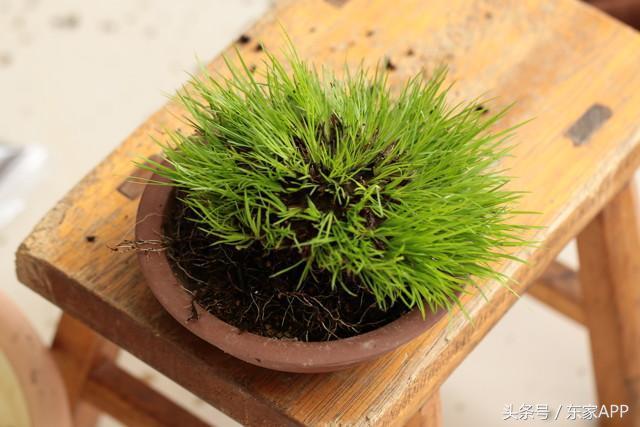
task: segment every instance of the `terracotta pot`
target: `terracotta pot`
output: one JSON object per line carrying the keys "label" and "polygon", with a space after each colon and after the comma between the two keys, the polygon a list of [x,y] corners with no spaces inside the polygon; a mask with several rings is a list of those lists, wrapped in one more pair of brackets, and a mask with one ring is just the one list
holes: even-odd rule
{"label": "terracotta pot", "polygon": [[[141,269],[148,285],[158,300],[175,319],[196,335],[227,353],[246,362],[263,367],[287,372],[308,373],[328,372],[348,368],[360,363],[374,359],[395,349],[426,331],[445,314],[445,310],[428,314],[424,320],[417,309],[388,324],[370,332],[349,338],[323,342],[304,342],[269,338],[240,330],[198,307],[199,319],[187,321],[191,314],[191,296],[183,289],[179,279],[174,274],[164,251],[156,252],[139,252],[138,257]],[[136,240],[155,240],[162,236],[165,216],[174,200],[174,189],[169,186],[148,184],[142,196],[137,215]],[[166,182],[163,178],[155,175],[151,179]]]}
{"label": "terracotta pot", "polygon": [[622,21],[640,30],[640,1],[636,0],[586,0],[586,2],[592,4],[592,5],[601,9],[605,12]]}

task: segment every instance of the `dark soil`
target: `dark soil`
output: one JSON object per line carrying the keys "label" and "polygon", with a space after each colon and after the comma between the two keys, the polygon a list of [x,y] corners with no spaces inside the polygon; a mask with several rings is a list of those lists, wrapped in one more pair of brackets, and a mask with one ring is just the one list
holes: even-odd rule
{"label": "dark soil", "polygon": [[168,240],[168,256],[174,270],[186,285],[187,291],[192,294],[194,307],[191,319],[197,318],[195,303],[199,305],[220,319],[243,330],[269,337],[307,341],[323,341],[350,337],[370,331],[389,323],[408,311],[402,304],[396,304],[383,311],[377,307],[374,296],[359,284],[355,278],[346,281],[353,296],[340,286],[332,290],[330,286],[330,276],[327,272],[315,271],[298,287],[302,265],[276,277],[269,276],[294,264],[305,256],[294,249],[287,249],[265,252],[259,244],[240,250],[228,245],[216,245],[213,237],[200,229],[192,219],[198,217],[182,203],[178,197],[168,216],[173,219],[166,224],[165,233]]}

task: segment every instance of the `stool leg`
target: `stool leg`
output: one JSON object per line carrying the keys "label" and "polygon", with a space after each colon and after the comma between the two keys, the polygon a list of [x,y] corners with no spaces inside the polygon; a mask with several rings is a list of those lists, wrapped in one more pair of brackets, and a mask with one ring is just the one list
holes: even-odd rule
{"label": "stool leg", "polygon": [[156,391],[115,364],[118,347],[95,332],[81,322],[63,313],[51,350],[64,380],[76,427],[90,427],[95,425],[100,410],[109,414],[127,426],[171,427],[175,426],[186,427],[209,427],[205,422]]}
{"label": "stool leg", "polygon": [[638,214],[639,205],[633,183],[629,183],[577,237],[580,265],[579,278],[582,286],[586,321],[590,334],[593,362],[600,405],[629,405],[630,410],[624,417],[600,418],[601,426],[640,426],[640,218]]}
{"label": "stool leg", "polygon": [[97,334],[81,322],[66,314],[62,314],[51,349],[64,380],[69,402],[74,420],[74,425],[81,427],[90,427],[96,424],[99,413],[90,405],[80,400],[80,396],[90,373],[96,362],[107,360],[115,360],[119,348]]}
{"label": "stool leg", "polygon": [[439,390],[436,390],[433,394],[415,415],[406,423],[405,427],[438,427],[442,426],[442,410]]}

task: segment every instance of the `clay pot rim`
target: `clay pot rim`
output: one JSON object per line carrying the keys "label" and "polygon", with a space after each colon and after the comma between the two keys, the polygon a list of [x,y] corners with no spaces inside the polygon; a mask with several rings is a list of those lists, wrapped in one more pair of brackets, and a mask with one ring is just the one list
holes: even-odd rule
{"label": "clay pot rim", "polygon": [[[446,310],[442,309],[436,312],[428,312],[424,318],[417,308],[386,325],[371,331],[353,337],[323,342],[307,342],[270,338],[242,331],[216,317],[196,304],[198,320],[187,321],[192,311],[191,297],[174,274],[164,251],[139,251],[137,255],[140,267],[148,285],[159,302],[176,320],[193,333],[227,353],[252,364],[276,370],[301,373],[324,372],[347,368],[362,362],[369,361],[393,350],[425,332],[445,315]],[[146,186],[140,201],[136,220],[135,237],[138,241],[159,239],[162,235],[165,211],[174,194],[174,187],[167,185],[167,180],[154,174]]]}

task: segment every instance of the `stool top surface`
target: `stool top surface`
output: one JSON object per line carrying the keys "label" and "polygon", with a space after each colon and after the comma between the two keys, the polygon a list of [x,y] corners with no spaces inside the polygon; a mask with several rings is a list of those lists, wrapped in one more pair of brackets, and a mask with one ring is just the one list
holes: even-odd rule
{"label": "stool top surface", "polygon": [[[382,0],[303,0],[283,2],[246,33],[251,41],[235,44],[249,62],[260,67],[262,54],[255,46],[259,41],[276,53],[283,44],[282,26],[305,59],[339,69],[344,63],[373,65],[387,58],[395,67],[389,71],[390,83],[395,85],[423,69],[429,72],[441,64],[449,65],[449,79],[456,82],[452,92],[453,101],[490,97],[490,110],[517,102],[499,126],[506,127],[533,118],[515,136],[516,147],[506,164],[514,178],[513,188],[527,190],[518,208],[541,213],[519,217],[519,221],[544,227],[529,232],[541,244],[518,253],[530,263],[505,262],[497,267],[517,282],[515,290],[523,290],[629,178],[640,161],[640,39],[634,30],[577,1],[510,0],[396,0],[392,3]],[[333,374],[303,375],[273,372],[240,362],[198,339],[167,315],[144,284],[134,253],[114,253],[109,247],[132,237],[141,186],[122,183],[135,172],[131,160],[157,152],[152,137],[161,138],[165,129],[179,127],[180,108],[171,102],[148,119],[58,203],[35,228],[17,251],[17,271],[21,281],[94,329],[244,424],[276,425],[299,424],[401,424],[409,418],[517,299],[496,283],[485,283],[485,297],[471,294],[463,300],[474,325],[460,312],[452,313],[424,335],[379,360]],[[223,62],[218,56],[208,68],[223,71]]]}

